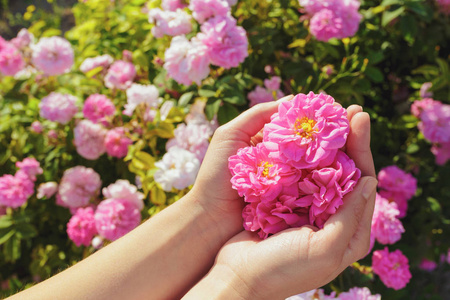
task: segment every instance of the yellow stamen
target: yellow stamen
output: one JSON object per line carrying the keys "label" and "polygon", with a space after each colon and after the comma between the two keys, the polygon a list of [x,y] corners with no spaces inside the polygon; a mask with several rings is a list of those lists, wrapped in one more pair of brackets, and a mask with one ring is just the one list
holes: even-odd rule
{"label": "yellow stamen", "polygon": [[302,117],[301,119],[297,119],[294,125],[294,129],[296,134],[301,136],[304,138],[312,138],[314,133],[318,132],[316,131],[318,130],[313,127],[316,125],[316,121],[307,117]]}
{"label": "yellow stamen", "polygon": [[268,163],[269,162],[261,162],[259,165],[259,167],[263,167],[264,169],[263,168],[262,174],[264,177],[268,177],[269,175],[269,168],[272,167],[273,167],[273,165]]}

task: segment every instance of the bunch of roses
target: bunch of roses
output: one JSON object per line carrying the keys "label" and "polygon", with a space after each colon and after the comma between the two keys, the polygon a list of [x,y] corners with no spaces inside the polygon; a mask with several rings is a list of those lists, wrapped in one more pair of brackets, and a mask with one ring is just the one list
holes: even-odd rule
{"label": "bunch of roses", "polygon": [[51,37],[43,37],[35,44],[33,35],[26,29],[22,29],[15,38],[8,42],[0,37],[0,72],[8,76],[15,76],[16,78],[29,77],[30,75],[39,71],[46,75],[59,75],[69,72],[74,62],[74,52],[69,42],[65,39],[57,36]]}
{"label": "bunch of roses", "polygon": [[422,133],[426,139],[432,143],[431,151],[435,156],[437,165],[444,165],[450,158],[450,105],[428,98],[424,99],[414,101],[411,107],[411,113],[416,117],[420,119],[418,126],[418,128]]}
{"label": "bunch of roses", "polygon": [[137,187],[131,184],[126,180],[118,180],[102,190],[105,200],[99,202],[99,193],[102,183],[99,175],[93,169],[82,166],[76,166],[65,171],[58,187],[55,181],[44,183],[39,187],[38,198],[44,197],[49,198],[56,193],[56,204],[70,209],[72,216],[67,225],[67,233],[70,239],[78,246],[83,245],[88,246],[92,243],[93,247],[99,247],[103,239],[114,241],[129,232],[140,224],[141,218],[140,212],[144,206],[143,200],[145,195],[137,191]]}
{"label": "bunch of roses", "polygon": [[308,224],[322,228],[327,219],[343,204],[343,197],[352,190],[360,176],[360,171],[352,160],[340,149],[345,145],[349,130],[346,109],[342,108],[331,96],[311,93],[307,95],[299,94],[290,101],[280,103],[278,110],[272,117],[270,122],[264,126],[263,141],[255,146],[239,149],[237,154],[229,157],[229,166],[232,176],[231,182],[233,187],[247,203],[243,211],[244,225],[245,230],[257,232],[262,239],[287,228],[303,226]]}
{"label": "bunch of roses", "polygon": [[[165,61],[164,66],[169,76],[179,83],[187,85],[194,83],[198,84],[210,74],[210,64],[228,69],[240,65],[248,55],[248,42],[245,30],[240,26],[236,26],[236,21],[231,15],[231,7],[237,1],[217,0],[191,0],[189,6],[192,16],[187,11],[182,9],[187,6],[181,1],[162,1],[162,9],[156,8],[149,10],[149,22],[156,24],[152,29],[153,36],[160,37],[167,35],[174,36],[169,47],[165,52]],[[185,35],[192,31],[192,17],[200,24],[200,32],[189,41]]]}
{"label": "bunch of roses", "polygon": [[34,194],[34,187],[37,175],[44,173],[38,161],[33,158],[26,158],[21,162],[16,162],[16,166],[18,169],[14,175],[6,174],[0,177],[0,207],[7,207],[16,208],[22,206],[28,199],[28,198]]}
{"label": "bunch of roses", "polygon": [[352,36],[357,32],[362,16],[358,12],[360,5],[359,0],[324,0],[320,1],[312,0],[299,0],[300,5],[304,7],[310,19],[310,33],[320,41],[327,41],[332,38],[336,38],[340,39]]}

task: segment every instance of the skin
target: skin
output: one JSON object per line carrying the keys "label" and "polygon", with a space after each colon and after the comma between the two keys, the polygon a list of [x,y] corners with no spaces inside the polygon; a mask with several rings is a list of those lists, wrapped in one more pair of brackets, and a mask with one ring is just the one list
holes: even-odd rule
{"label": "skin", "polygon": [[[185,197],[142,224],[133,231],[73,266],[45,281],[10,298],[13,299],[180,299],[184,294],[186,299],[283,299],[288,296],[322,286],[334,278],[349,265],[367,253],[369,245],[370,226],[375,198],[376,181],[370,149],[370,125],[368,116],[358,105],[347,108],[351,129],[346,147],[347,153],[361,170],[363,177],[353,191],[347,195],[344,205],[328,221],[322,230],[312,227],[305,227],[287,230],[262,241],[253,233],[243,231],[241,214],[244,203],[230,184],[231,175],[228,169],[228,157],[236,153],[238,149],[262,141],[262,126],[270,121],[270,116],[276,112],[279,102],[271,102],[257,105],[221,127],[215,133],[193,188]],[[287,101],[293,97],[289,96],[278,101]]]}

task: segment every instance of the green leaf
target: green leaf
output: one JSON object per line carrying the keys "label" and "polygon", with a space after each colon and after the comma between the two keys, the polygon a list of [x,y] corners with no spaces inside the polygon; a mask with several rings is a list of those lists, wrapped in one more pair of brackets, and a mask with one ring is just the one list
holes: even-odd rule
{"label": "green leaf", "polygon": [[441,206],[439,202],[435,199],[431,197],[427,197],[427,201],[429,202],[431,210],[436,213],[440,214],[441,212]]}
{"label": "green leaf", "polygon": [[37,231],[35,227],[33,225],[25,223],[20,223],[22,224],[18,224],[15,228],[17,232],[17,236],[22,239],[28,239],[36,236],[38,232]]}
{"label": "green leaf", "polygon": [[222,107],[221,105],[220,107],[217,116],[218,114],[218,118],[219,124],[221,124],[222,125],[230,121],[239,115],[240,112],[232,105],[228,103],[223,103]]}
{"label": "green leaf", "polygon": [[157,205],[164,205],[166,202],[166,195],[164,191],[156,184],[152,186],[150,197],[151,202]]}
{"label": "green leaf", "polygon": [[216,95],[216,91],[204,89],[200,89],[202,90],[199,90],[199,95],[203,97],[209,98],[211,97],[215,97]]}
{"label": "green leaf", "polygon": [[411,144],[407,147],[406,152],[406,153],[411,154],[416,153],[420,149],[418,145],[416,144]]}
{"label": "green leaf", "polygon": [[384,11],[382,15],[382,26],[386,26],[387,25],[393,20],[399,16],[405,11],[405,7],[400,7],[393,11]]}
{"label": "green leaf", "polygon": [[373,81],[377,83],[382,82],[384,78],[383,73],[377,68],[372,66],[368,66],[365,71],[364,73]]}
{"label": "green leaf", "polygon": [[14,229],[10,231],[2,236],[0,236],[0,245],[3,244],[9,240],[16,232]]}
{"label": "green leaf", "polygon": [[247,102],[243,92],[237,89],[228,89],[230,90],[225,90],[223,100],[226,102],[237,105],[245,105]]}
{"label": "green leaf", "polygon": [[0,229],[6,228],[10,227],[13,223],[12,218],[11,220],[11,216],[7,215],[4,215],[0,217]]}
{"label": "green leaf", "polygon": [[212,120],[217,113],[222,102],[222,100],[215,100],[214,102],[206,105],[205,109],[205,113],[208,119],[211,120]]}
{"label": "green leaf", "polygon": [[413,16],[412,16],[408,14],[408,15],[403,16],[400,21],[400,28],[404,37],[404,38],[408,43],[412,44],[414,41],[417,34],[417,26],[416,21]]}
{"label": "green leaf", "polygon": [[384,6],[388,6],[398,4],[402,4],[403,2],[403,0],[383,0],[381,4],[379,5]]}
{"label": "green leaf", "polygon": [[178,105],[183,107],[187,105],[191,100],[193,98],[194,92],[187,92],[189,93],[184,93],[179,99],[178,101]]}

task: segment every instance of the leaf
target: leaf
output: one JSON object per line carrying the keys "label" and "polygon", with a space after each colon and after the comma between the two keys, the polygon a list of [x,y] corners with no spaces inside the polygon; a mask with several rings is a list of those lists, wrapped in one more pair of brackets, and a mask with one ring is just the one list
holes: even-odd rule
{"label": "leaf", "polygon": [[383,73],[377,68],[372,66],[368,66],[365,71],[364,73],[373,81],[377,83],[382,82],[384,78]]}
{"label": "leaf", "polygon": [[4,215],[0,217],[0,229],[2,229],[10,227],[13,223],[10,216],[8,215]]}
{"label": "leaf", "polygon": [[199,95],[203,97],[209,98],[211,97],[215,97],[216,95],[216,91],[204,89],[200,89],[202,90],[199,90]]}
{"label": "leaf", "polygon": [[408,43],[412,44],[414,41],[417,34],[417,26],[416,21],[413,16],[409,15],[406,15],[401,18],[400,23],[400,28],[404,37],[404,38]]}
{"label": "leaf", "polygon": [[100,66],[98,67],[97,67],[87,72],[86,75],[88,78],[92,78],[93,77],[99,73],[104,69],[102,68],[104,67]]}
{"label": "leaf", "polygon": [[12,230],[0,237],[0,245],[3,244],[9,240],[16,232],[14,229]]}
{"label": "leaf", "polygon": [[164,121],[159,123],[157,128],[155,130],[156,135],[157,135],[162,138],[166,138],[168,139],[173,137],[174,135],[174,129],[175,129],[173,124]]}
{"label": "leaf", "polygon": [[183,107],[187,105],[191,100],[193,98],[194,92],[187,92],[189,93],[184,93],[179,99],[178,101],[178,105]]}
{"label": "leaf", "polygon": [[239,115],[239,111],[232,105],[228,103],[223,103],[223,105],[219,107],[218,114],[217,112],[219,124],[223,125],[224,124],[230,121]]}
{"label": "leaf", "polygon": [[159,187],[160,186],[156,184],[152,187],[150,197],[151,202],[157,205],[164,205],[166,202],[166,195],[164,191]]}
{"label": "leaf", "polygon": [[27,223],[20,223],[22,224],[18,224],[15,228],[17,232],[17,236],[22,239],[28,239],[36,236],[38,232],[37,232],[36,228],[32,225]]}
{"label": "leaf", "polygon": [[398,4],[402,4],[403,0],[385,0],[379,5],[384,6],[388,6]]}
{"label": "leaf", "polygon": [[406,153],[411,154],[416,153],[420,149],[418,145],[416,144],[411,144],[407,147],[406,152]]}
{"label": "leaf", "polygon": [[382,15],[382,25],[383,27],[387,25],[393,20],[399,16],[405,11],[405,7],[401,7],[393,11],[384,11]]}
{"label": "leaf", "polygon": [[135,155],[132,160],[132,164],[136,166],[136,168],[146,170],[150,169],[154,167],[155,159],[154,157],[147,153],[142,151],[139,151],[135,153]]}
{"label": "leaf", "polygon": [[427,201],[429,202],[431,210],[436,213],[440,214],[441,212],[441,206],[439,202],[435,199],[431,197],[427,197]]}
{"label": "leaf", "polygon": [[222,102],[222,100],[215,100],[213,103],[209,104],[206,105],[205,109],[205,113],[208,119],[211,120],[216,116],[220,106]]}

